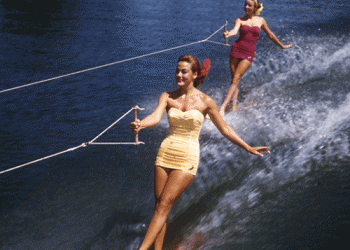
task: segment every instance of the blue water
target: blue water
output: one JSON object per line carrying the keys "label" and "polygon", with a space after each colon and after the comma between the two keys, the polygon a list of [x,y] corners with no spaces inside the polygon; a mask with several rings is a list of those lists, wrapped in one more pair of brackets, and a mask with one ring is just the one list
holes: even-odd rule
{"label": "blue water", "polygon": [[[201,159],[198,174],[189,188],[178,201],[170,214],[165,249],[180,247],[191,249],[338,249],[347,242],[347,233],[350,228],[350,156],[350,3],[346,1],[265,0],[262,14],[271,29],[285,44],[293,43],[293,49],[282,51],[262,33],[258,42],[256,56],[252,65],[241,81],[238,112],[229,113],[224,119],[251,145],[265,144],[271,146],[271,155],[258,159],[233,145],[221,135],[211,122],[205,122],[201,135]],[[167,131],[168,126],[165,115],[158,126],[141,132],[139,136],[147,145],[133,146],[89,146],[0,175],[0,249],[136,249],[142,240],[153,212],[153,167],[158,148]],[[0,57],[1,69],[0,90],[6,89],[202,40],[208,37],[228,21],[228,29],[232,28],[236,18],[243,15],[243,1],[151,1],[90,1],[47,1],[39,4],[34,1],[0,1],[1,30]],[[229,85],[230,75],[228,64],[229,47],[208,43],[194,45],[0,94],[1,171],[6,169],[77,146],[92,139],[135,105],[146,109],[138,114],[141,119],[154,110],[161,92],[175,90],[174,71],[179,55],[190,53],[201,59],[210,58],[212,66],[208,77],[199,90],[211,95],[220,105]],[[135,140],[129,129],[133,117],[130,113],[97,141],[119,142]],[[209,40],[224,43],[220,32]],[[197,238],[196,246],[188,247]]]}

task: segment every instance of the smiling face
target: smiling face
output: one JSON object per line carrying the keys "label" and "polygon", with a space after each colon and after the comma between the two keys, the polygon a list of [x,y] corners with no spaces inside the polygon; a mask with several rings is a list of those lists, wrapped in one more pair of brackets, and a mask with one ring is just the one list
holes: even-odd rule
{"label": "smiling face", "polygon": [[187,87],[191,85],[192,84],[193,86],[193,83],[197,76],[197,73],[194,73],[192,70],[192,64],[185,61],[180,61],[178,63],[175,75],[176,81],[179,87]]}
{"label": "smiling face", "polygon": [[244,10],[247,16],[248,15],[254,15],[254,14],[256,10],[255,5],[255,1],[253,0],[246,0],[244,6]]}

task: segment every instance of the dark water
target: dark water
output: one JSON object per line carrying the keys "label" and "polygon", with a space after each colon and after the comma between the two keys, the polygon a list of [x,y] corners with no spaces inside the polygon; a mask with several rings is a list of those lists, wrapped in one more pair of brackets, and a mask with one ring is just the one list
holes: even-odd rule
{"label": "dark water", "polygon": [[[269,40],[264,33],[260,37],[254,62],[241,81],[238,112],[230,113],[224,119],[251,145],[271,145],[271,155],[259,159],[230,144],[210,122],[205,122],[201,136],[201,162],[196,178],[174,207],[170,215],[165,249],[280,249],[343,249],[350,226],[349,182],[350,120],[350,4],[346,1],[264,1],[263,15],[272,31],[285,43],[293,43],[293,49],[282,51]],[[1,175],[0,249],[136,249],[143,237],[153,211],[153,165],[161,139],[168,133],[165,116],[158,127],[140,132],[140,139],[147,145],[135,146],[89,146]],[[231,29],[236,17],[243,15],[243,1],[58,1],[39,3],[27,1],[0,1],[1,27],[0,59],[1,65],[1,90],[202,40],[208,37],[228,20]],[[0,94],[1,171],[6,169],[77,146],[92,139],[136,104],[146,109],[138,115],[142,118],[152,112],[161,92],[175,90],[174,69],[179,56],[189,52],[201,59],[210,58],[212,67],[205,84],[199,88],[212,96],[220,105],[230,80],[228,57],[230,48],[208,42],[79,74]],[[97,141],[133,141],[134,137],[128,130],[133,117],[131,113]],[[221,32],[212,37],[212,41],[222,42]]]}

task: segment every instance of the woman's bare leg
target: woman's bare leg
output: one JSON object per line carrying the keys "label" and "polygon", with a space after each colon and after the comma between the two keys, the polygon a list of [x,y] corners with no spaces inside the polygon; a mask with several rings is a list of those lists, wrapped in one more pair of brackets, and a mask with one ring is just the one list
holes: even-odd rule
{"label": "woman's bare leg", "polygon": [[247,60],[235,58],[230,58],[230,65],[232,81],[231,80],[231,85],[227,93],[223,103],[220,108],[220,113],[223,117],[225,115],[225,111],[227,106],[231,99],[232,99],[232,109],[236,109],[238,93],[238,85],[241,78],[248,69],[250,67],[251,63]]}
{"label": "woman's bare leg", "polygon": [[154,250],[161,250],[163,249],[163,245],[166,231],[166,225],[167,227],[166,222],[163,227],[159,233],[156,239],[155,238],[154,246]]}
{"label": "woman's bare leg", "polygon": [[[161,195],[164,189],[166,183],[168,179],[171,169],[162,168],[162,167],[157,166],[155,167],[154,176],[154,192],[155,200],[156,204],[159,203]],[[164,223],[164,225],[154,242],[154,250],[161,250],[163,245],[165,235],[166,231],[166,223]]]}
{"label": "woman's bare leg", "polygon": [[171,170],[169,174],[166,182],[160,197],[159,201],[157,201],[156,208],[152,219],[142,244],[138,250],[146,250],[150,248],[156,239],[164,228],[166,221],[168,215],[171,209],[175,202],[187,188],[190,184],[195,176],[184,172],[180,170]]}

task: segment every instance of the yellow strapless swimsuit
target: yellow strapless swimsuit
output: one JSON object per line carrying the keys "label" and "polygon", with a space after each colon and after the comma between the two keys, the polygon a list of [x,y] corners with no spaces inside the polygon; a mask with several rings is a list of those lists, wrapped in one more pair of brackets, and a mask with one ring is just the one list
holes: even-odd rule
{"label": "yellow strapless swimsuit", "polygon": [[200,111],[193,109],[184,112],[175,108],[170,108],[168,112],[168,118],[170,129],[170,133],[163,141],[158,152],[155,165],[173,169],[179,169],[185,172],[195,175],[197,171],[199,160],[199,136],[204,119],[203,115]]}

